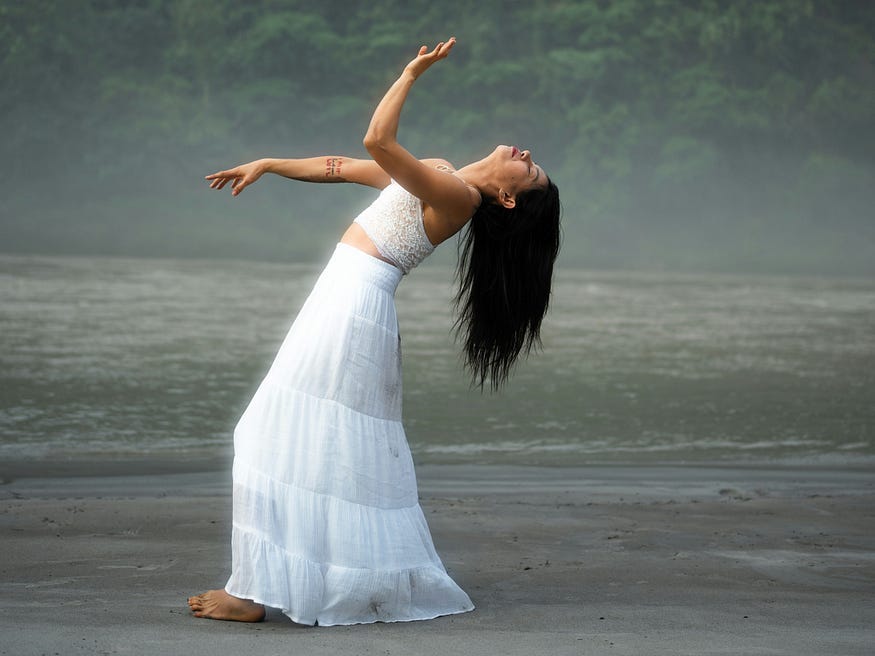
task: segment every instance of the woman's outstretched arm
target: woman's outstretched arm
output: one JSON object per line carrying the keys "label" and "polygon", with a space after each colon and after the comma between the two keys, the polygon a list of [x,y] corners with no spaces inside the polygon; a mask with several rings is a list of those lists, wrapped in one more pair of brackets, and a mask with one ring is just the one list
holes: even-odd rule
{"label": "woman's outstretched arm", "polygon": [[281,159],[267,158],[258,160],[206,176],[206,180],[210,181],[210,188],[221,189],[230,181],[233,196],[239,195],[243,189],[257,181],[265,173],[272,173],[296,180],[317,183],[336,183],[345,182],[356,183],[381,189],[389,185],[390,177],[375,161],[334,155],[299,159]]}
{"label": "woman's outstretched arm", "polygon": [[401,110],[409,92],[416,79],[432,65],[447,56],[456,42],[453,36],[446,42],[440,42],[430,53],[425,45],[421,47],[416,58],[407,65],[399,78],[386,93],[375,110],[363,142],[369,152],[382,169],[408,191],[433,208],[437,214],[450,220],[467,219],[471,214],[480,198],[473,198],[470,189],[457,177],[447,175],[418,160],[397,141],[397,132]]}

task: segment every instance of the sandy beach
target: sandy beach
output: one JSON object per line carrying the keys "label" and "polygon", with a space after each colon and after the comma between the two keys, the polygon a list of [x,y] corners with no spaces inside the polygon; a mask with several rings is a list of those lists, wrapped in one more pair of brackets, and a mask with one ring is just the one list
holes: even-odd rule
{"label": "sandy beach", "polygon": [[875,629],[875,472],[816,468],[632,467],[555,468],[429,465],[418,468],[422,504],[446,567],[477,604],[475,612],[423,622],[324,628],[299,627],[274,610],[263,624],[248,625],[194,619],[184,601],[189,594],[222,585],[229,571],[230,477],[227,468],[143,465],[83,466],[6,467],[0,492],[3,589],[0,622],[0,654],[179,654],[224,653],[291,654],[697,654],[871,655]]}

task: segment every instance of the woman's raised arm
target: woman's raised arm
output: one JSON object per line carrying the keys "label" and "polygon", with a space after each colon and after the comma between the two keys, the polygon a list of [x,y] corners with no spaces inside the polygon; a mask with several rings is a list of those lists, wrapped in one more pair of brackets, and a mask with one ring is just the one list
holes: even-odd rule
{"label": "woman's raised arm", "polygon": [[456,42],[452,36],[447,42],[440,42],[430,53],[425,45],[421,47],[417,56],[407,65],[399,78],[389,89],[375,110],[363,142],[368,151],[383,170],[409,192],[433,208],[437,214],[451,220],[466,219],[472,214],[480,198],[473,198],[470,188],[459,178],[439,171],[417,159],[397,142],[397,132],[401,110],[414,81],[432,65],[447,56]]}
{"label": "woman's raised arm", "polygon": [[265,158],[205,176],[206,180],[210,181],[210,188],[221,189],[230,181],[233,196],[239,195],[243,189],[257,181],[265,173],[272,173],[296,180],[317,183],[337,183],[344,182],[355,183],[382,189],[390,183],[390,177],[375,161],[332,155],[299,159],[283,159]]}

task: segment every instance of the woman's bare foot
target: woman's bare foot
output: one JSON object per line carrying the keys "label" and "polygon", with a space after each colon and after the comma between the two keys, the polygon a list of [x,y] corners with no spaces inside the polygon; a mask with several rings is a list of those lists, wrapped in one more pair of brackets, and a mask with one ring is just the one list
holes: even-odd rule
{"label": "woman's bare foot", "polygon": [[220,589],[206,592],[188,599],[188,603],[195,617],[223,620],[250,622],[259,622],[265,619],[265,610],[263,606],[252,601],[235,597],[229,594],[225,590]]}

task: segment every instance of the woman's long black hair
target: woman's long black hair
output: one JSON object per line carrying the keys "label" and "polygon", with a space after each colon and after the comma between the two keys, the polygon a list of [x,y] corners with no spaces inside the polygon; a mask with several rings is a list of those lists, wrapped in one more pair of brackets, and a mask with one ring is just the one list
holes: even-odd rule
{"label": "woman's long black hair", "polygon": [[540,327],[549,305],[554,263],[560,248],[560,205],[557,186],[549,180],[546,188],[529,190],[518,195],[514,207],[509,209],[484,198],[458,243],[459,256],[456,275],[459,287],[454,301],[458,314],[455,324],[456,335],[463,343],[465,363],[472,375],[472,382],[482,390],[487,379],[494,391],[506,381],[519,355],[541,345]]}

